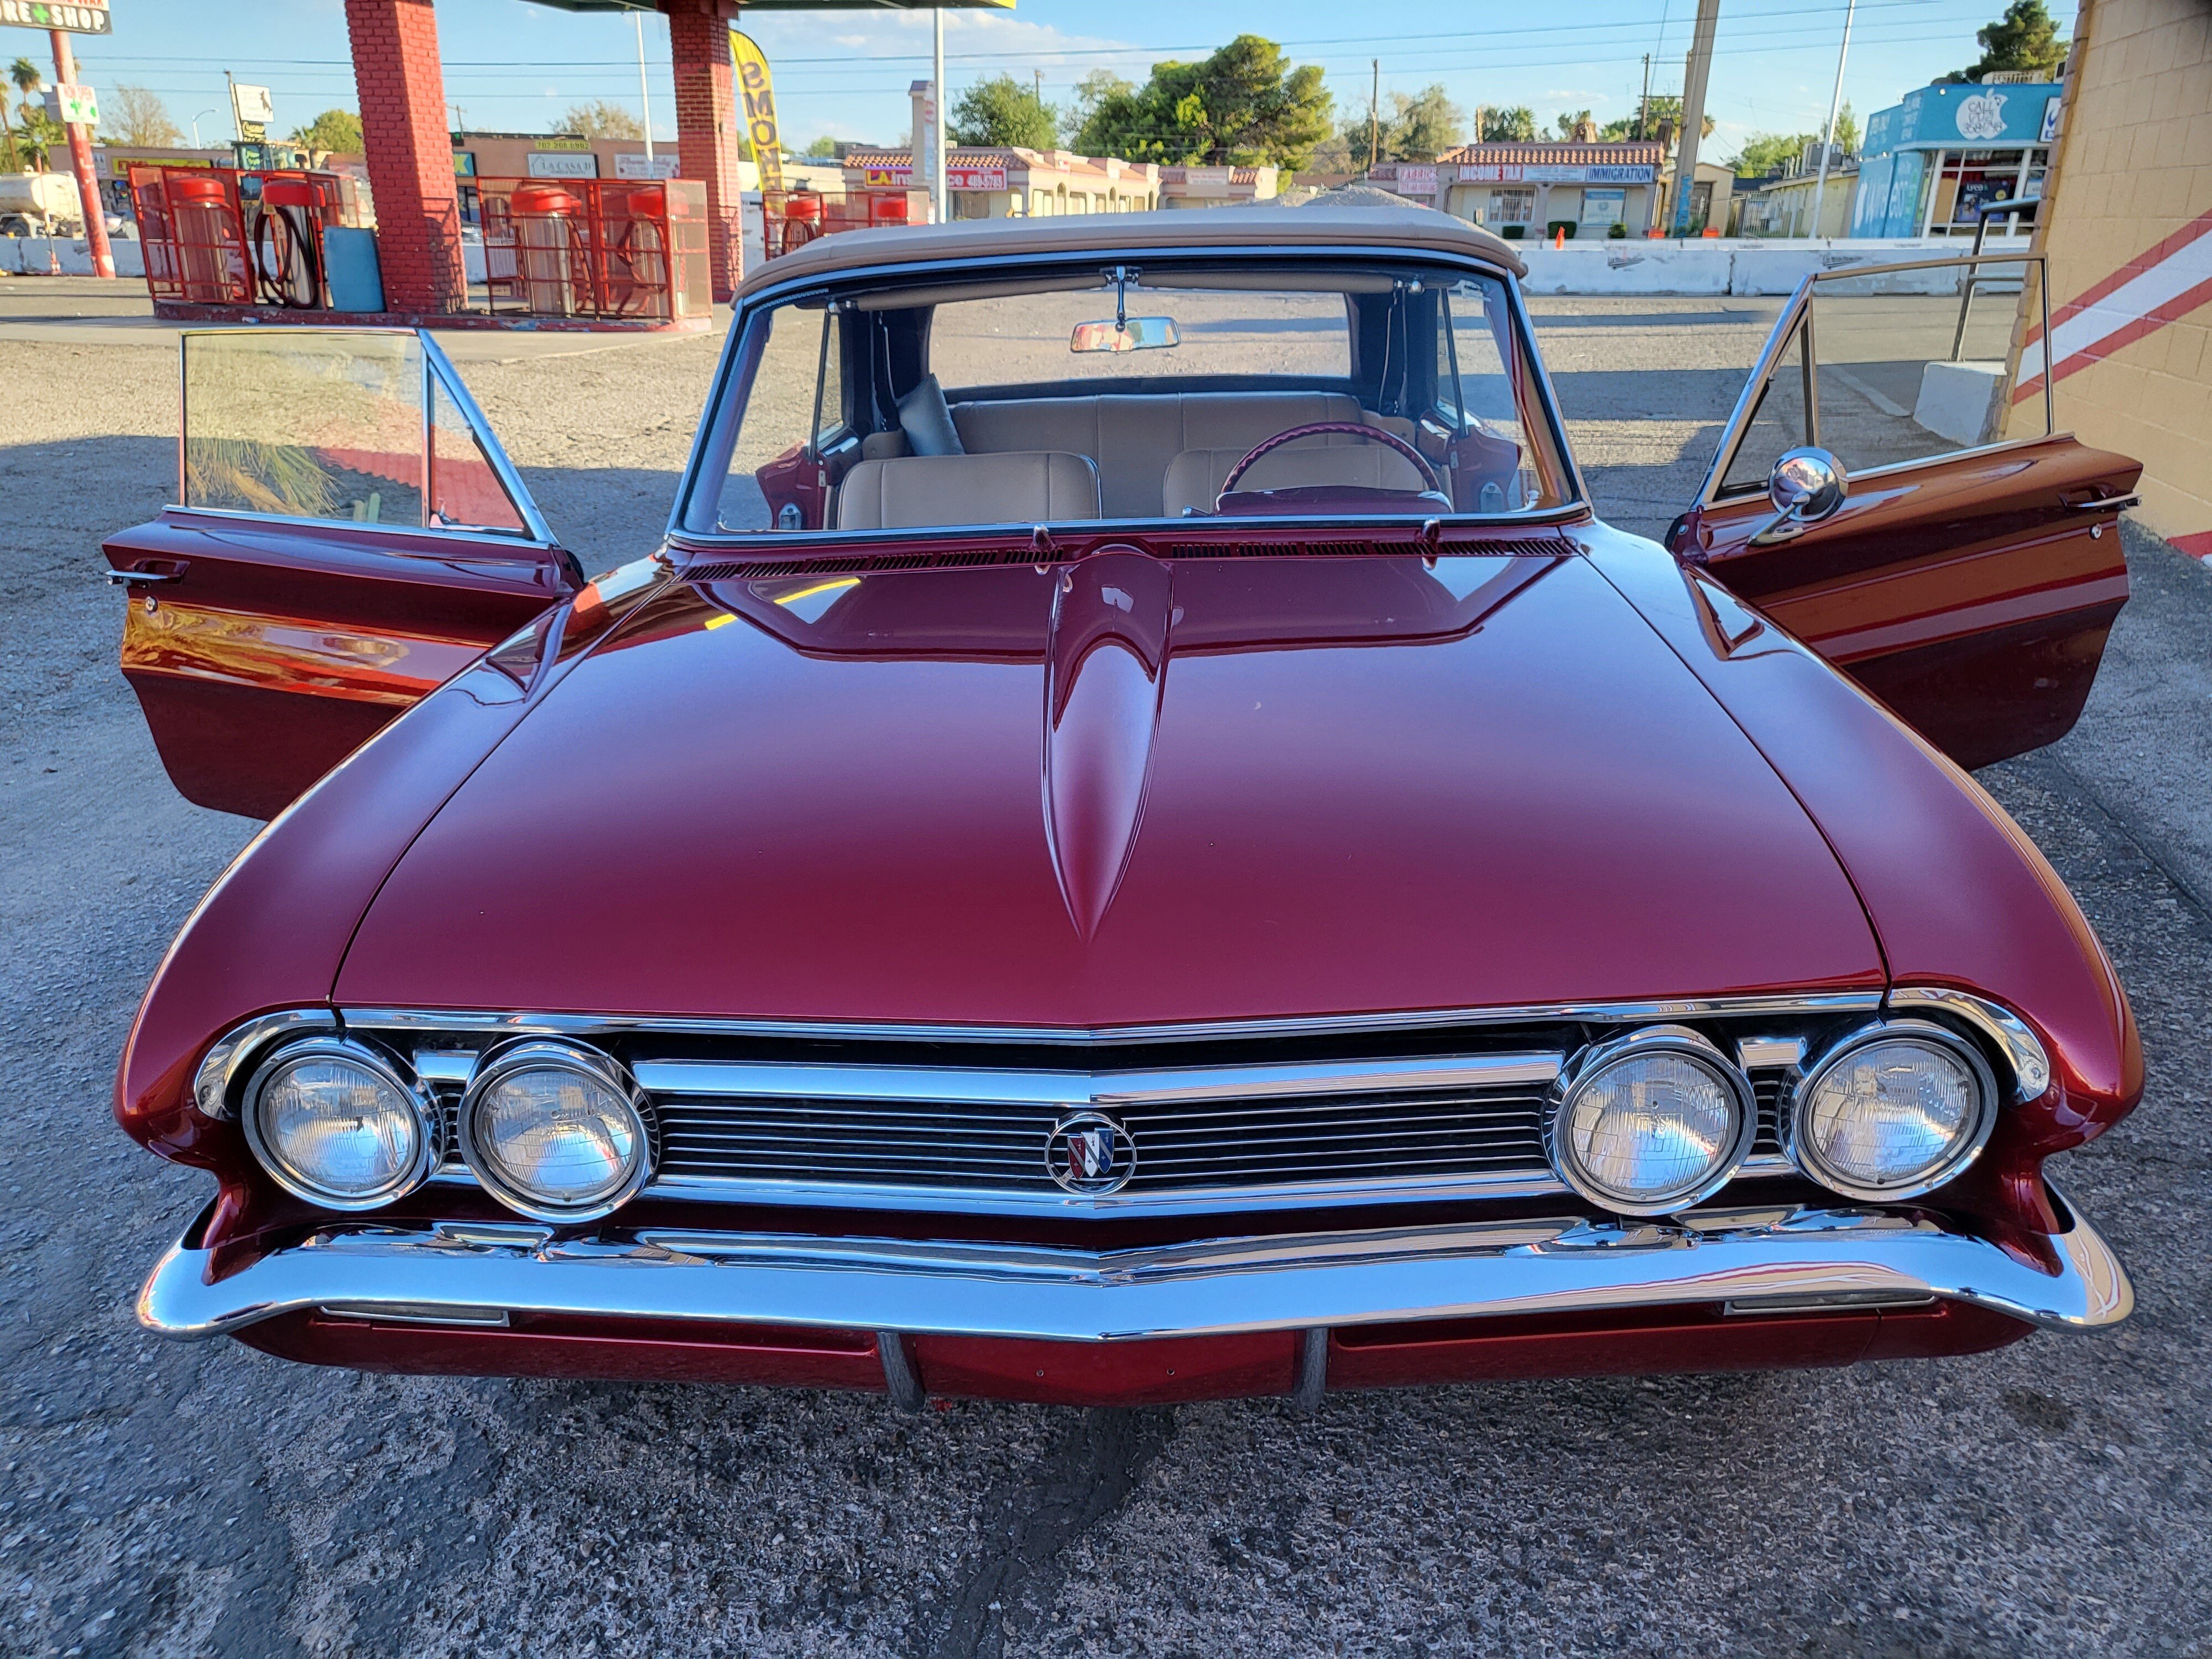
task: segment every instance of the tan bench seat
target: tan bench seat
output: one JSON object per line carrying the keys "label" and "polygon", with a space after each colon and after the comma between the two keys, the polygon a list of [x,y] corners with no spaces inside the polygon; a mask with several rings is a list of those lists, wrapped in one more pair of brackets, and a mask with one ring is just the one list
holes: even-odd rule
{"label": "tan bench seat", "polygon": [[[1313,392],[1117,395],[954,403],[950,410],[963,448],[971,454],[1046,450],[1087,456],[1097,465],[1104,518],[1157,518],[1181,509],[1165,507],[1164,487],[1169,467],[1185,451],[1234,450],[1238,457],[1279,431],[1317,422],[1363,422],[1402,427],[1364,411],[1350,394]],[[1332,436],[1308,441],[1299,447],[1358,444],[1353,437]]]}

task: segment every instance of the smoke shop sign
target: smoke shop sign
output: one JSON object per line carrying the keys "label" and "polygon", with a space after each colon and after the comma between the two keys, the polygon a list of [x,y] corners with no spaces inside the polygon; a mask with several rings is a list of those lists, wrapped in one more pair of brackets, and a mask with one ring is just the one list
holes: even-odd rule
{"label": "smoke shop sign", "polygon": [[1649,164],[1468,164],[1457,167],[1456,178],[1458,182],[1638,185],[1653,184],[1656,168]]}

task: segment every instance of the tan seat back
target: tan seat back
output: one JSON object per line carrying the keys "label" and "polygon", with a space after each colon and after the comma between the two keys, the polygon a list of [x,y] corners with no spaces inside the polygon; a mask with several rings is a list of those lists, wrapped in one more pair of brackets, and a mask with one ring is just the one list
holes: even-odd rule
{"label": "tan seat back", "polygon": [[[1419,492],[1429,487],[1412,463],[1389,447],[1353,439],[1316,438],[1290,444],[1260,459],[1238,482],[1239,491],[1328,485],[1343,485]],[[1187,449],[1171,461],[1163,483],[1164,515],[1176,518],[1193,507],[1201,514],[1212,512],[1227,475],[1249,448]]]}
{"label": "tan seat back", "polygon": [[1098,473],[1090,459],[1079,453],[1031,452],[864,459],[851,466],[837,489],[836,522],[839,529],[889,529],[979,524],[1057,522],[1100,518]]}
{"label": "tan seat back", "polygon": [[1327,421],[1358,421],[1363,417],[1357,398],[1348,394],[1314,391],[1119,395],[955,404],[951,411],[963,447],[972,453],[1045,449],[1088,455],[1096,464],[1101,478],[1103,514],[1112,518],[1156,518],[1164,513],[1163,482],[1169,465],[1184,450],[1236,447],[1239,456],[1269,436],[1294,426]]}

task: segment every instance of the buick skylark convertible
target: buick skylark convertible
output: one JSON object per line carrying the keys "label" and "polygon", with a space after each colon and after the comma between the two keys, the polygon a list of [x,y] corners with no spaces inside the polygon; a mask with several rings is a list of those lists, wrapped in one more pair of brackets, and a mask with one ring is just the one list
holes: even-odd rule
{"label": "buick skylark convertible", "polygon": [[1907,416],[1929,363],[2001,362],[2033,265],[1940,262],[1813,276],[1789,302],[1665,547],[1598,522],[1534,343],[1511,245],[1441,214],[1310,208],[1006,221],[836,235],[748,278],[662,544],[592,580],[556,540],[447,359],[415,333],[266,329],[185,337],[179,504],[104,548],[128,601],[122,659],[172,779],[196,803],[274,820],[205,898],[159,969],[122,1056],[116,1114],[133,1138],[218,1183],[140,1297],[148,1327],[367,1370],[792,1383],[945,1396],[1123,1403],[1538,1375],[1812,1365],[1968,1352],[2127,1316],[2124,1270],[2045,1170],[2136,1103],[2142,1058],[2115,971],[2051,866],[1966,771],[2061,735],[2078,715],[2127,582],[2114,523],[2138,468],[2049,431],[2049,388],[2006,397],[2010,424],[1945,435]]}

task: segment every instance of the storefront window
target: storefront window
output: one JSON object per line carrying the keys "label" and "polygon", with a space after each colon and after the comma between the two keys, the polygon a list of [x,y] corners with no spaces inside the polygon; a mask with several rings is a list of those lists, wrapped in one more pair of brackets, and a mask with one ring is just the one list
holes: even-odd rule
{"label": "storefront window", "polygon": [[1526,224],[1532,221],[1535,192],[1531,189],[1494,190],[1490,194],[1486,222],[1496,224],[1515,223]]}

